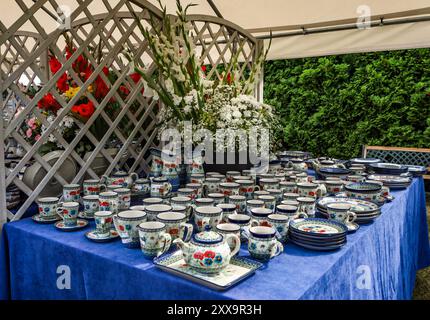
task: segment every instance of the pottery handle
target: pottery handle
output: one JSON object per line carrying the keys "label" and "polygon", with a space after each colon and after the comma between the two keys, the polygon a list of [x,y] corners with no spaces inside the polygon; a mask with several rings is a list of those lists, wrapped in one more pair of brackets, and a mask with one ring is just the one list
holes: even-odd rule
{"label": "pottery handle", "polygon": [[226,238],[227,243],[229,243],[231,239],[234,244],[234,247],[232,248],[230,247],[231,252],[231,256],[233,256],[237,254],[240,249],[240,244],[241,246],[240,239],[237,235],[233,234],[228,234],[227,233]]}
{"label": "pottery handle", "polygon": [[160,240],[162,241],[163,245],[162,249],[157,253],[157,257],[161,255],[167,251],[170,247],[172,241],[171,236],[170,234],[166,233],[162,233],[160,236]]}
{"label": "pottery handle", "polygon": [[308,214],[304,212],[299,212],[296,216],[296,218],[308,218]]}
{"label": "pottery handle", "polygon": [[107,188],[106,184],[102,183],[103,184],[99,184],[99,187],[100,191],[105,191]]}
{"label": "pottery handle", "polygon": [[357,217],[355,212],[349,211],[347,213],[347,222],[350,222],[351,223],[355,221]]}
{"label": "pottery handle", "polygon": [[259,222],[257,220],[253,219],[252,218],[250,225],[251,227],[258,226],[259,226]]}
{"label": "pottery handle", "polygon": [[193,225],[192,225],[188,223],[184,223],[184,222],[180,224],[181,235],[180,238],[185,242],[186,242],[190,241],[193,231]]}
{"label": "pottery handle", "polygon": [[276,240],[276,242],[271,246],[270,251],[270,258],[276,257],[276,256],[280,255],[283,251],[284,250],[283,246],[280,242]]}
{"label": "pottery handle", "polygon": [[133,182],[137,180],[138,178],[138,174],[134,172],[133,171],[130,175],[131,179],[132,177]]}

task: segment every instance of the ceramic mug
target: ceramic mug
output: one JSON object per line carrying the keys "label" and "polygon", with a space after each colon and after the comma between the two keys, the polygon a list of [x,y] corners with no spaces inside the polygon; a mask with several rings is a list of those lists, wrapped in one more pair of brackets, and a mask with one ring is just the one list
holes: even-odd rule
{"label": "ceramic mug", "polygon": [[118,210],[125,210],[129,209],[131,202],[131,190],[127,188],[119,188],[114,190],[118,195]]}
{"label": "ceramic mug", "polygon": [[256,199],[246,200],[246,213],[249,215],[251,215],[251,209],[256,208],[264,208],[265,204],[264,201]]}
{"label": "ceramic mug", "polygon": [[203,184],[205,180],[205,174],[203,173],[194,173],[190,175],[190,183],[196,183]]}
{"label": "ceramic mug", "polygon": [[128,210],[117,213],[119,214],[113,216],[114,224],[117,231],[121,238],[123,245],[128,248],[135,248],[139,247],[139,235],[137,227],[138,225],[147,220],[147,214],[141,211]]}
{"label": "ceramic mug", "polygon": [[193,226],[185,221],[187,221],[187,217],[185,214],[177,212],[163,212],[156,215],[156,220],[165,224],[166,226],[166,232],[169,233],[172,239],[173,240],[180,237],[183,241],[188,242],[191,238],[193,231]]}
{"label": "ceramic mug", "polygon": [[145,211],[147,215],[147,221],[155,221],[157,215],[163,212],[168,212],[172,210],[172,208],[170,205],[162,204],[155,204],[151,205],[145,206]]}
{"label": "ceramic mug", "polygon": [[299,202],[296,200],[284,200],[279,204],[286,205],[294,206],[298,207],[299,206]]}
{"label": "ceramic mug", "polygon": [[118,195],[116,192],[110,191],[106,191],[108,192],[103,192],[99,194],[99,210],[102,211],[112,211],[114,214],[118,212]]}
{"label": "ceramic mug", "polygon": [[263,195],[258,197],[258,200],[260,200],[264,202],[264,206],[269,209],[273,211],[274,211],[276,204],[276,199],[274,196],[270,195]]}
{"label": "ceramic mug", "polygon": [[63,202],[79,202],[81,197],[80,194],[81,189],[79,184],[67,184],[63,186]]}
{"label": "ceramic mug", "polygon": [[326,180],[325,184],[327,191],[328,194],[335,194],[341,192],[343,189],[344,185],[343,181],[339,179],[340,180]]}
{"label": "ceramic mug", "polygon": [[91,179],[87,180],[84,180],[83,183],[83,190],[84,196],[89,195],[98,195],[100,192],[105,190],[106,189],[106,185],[100,183],[100,181],[96,179]]}
{"label": "ceramic mug", "polygon": [[58,214],[63,218],[64,224],[64,225],[69,227],[76,226],[79,212],[79,203],[77,202],[65,202],[61,204],[61,206],[56,209]]}
{"label": "ceramic mug", "polygon": [[[235,241],[237,241],[236,238],[228,237],[226,236],[230,234],[236,235],[239,240],[241,237],[241,228],[239,225],[230,223],[221,223],[216,226],[216,232],[224,236],[225,239],[227,239],[227,243],[231,249],[235,248],[236,244]],[[239,253],[237,252],[234,254],[236,255]]]}
{"label": "ceramic mug", "polygon": [[259,196],[266,195],[270,195],[270,193],[268,191],[264,190],[257,190],[259,191],[255,191],[253,195],[253,199],[258,199]]}
{"label": "ceramic mug", "polygon": [[298,208],[300,213],[304,213],[309,217],[315,217],[315,199],[310,197],[301,197],[297,198],[297,200],[299,203],[299,208]]}
{"label": "ceramic mug", "polygon": [[178,196],[176,197],[172,197],[170,200],[170,204],[172,208],[173,211],[177,211],[175,209],[178,207],[185,207],[186,209],[186,214],[188,218],[191,216],[193,208],[192,207],[192,201],[190,197],[186,196]]}
{"label": "ceramic mug", "polygon": [[149,197],[151,198],[146,198],[142,200],[143,206],[145,207],[149,205],[160,204],[164,203],[163,202],[163,199],[156,197]]}
{"label": "ceramic mug", "polygon": [[205,207],[199,207],[195,209],[194,214],[194,221],[196,226],[199,231],[203,231],[206,225],[210,225],[213,228],[215,228],[217,224],[221,222],[222,220],[222,216],[223,212],[221,208],[217,207],[209,206]]}
{"label": "ceramic mug", "polygon": [[172,185],[167,178],[163,177],[156,177],[158,178],[153,178],[151,182],[151,186],[150,193],[151,197],[157,197],[164,198],[168,196],[172,190]]}
{"label": "ceramic mug", "polygon": [[87,218],[91,218],[93,217],[95,212],[99,211],[99,196],[97,195],[87,195],[83,197],[83,202],[85,215]]}
{"label": "ceramic mug", "polygon": [[268,225],[272,227],[276,230],[278,234],[278,238],[281,242],[285,242],[287,239],[288,229],[289,223],[291,218],[285,215],[281,214],[272,214],[267,217]]}
{"label": "ceramic mug", "polygon": [[236,176],[240,176],[241,174],[240,172],[236,171],[227,171],[226,174],[226,181],[228,182],[232,182],[234,181],[233,177]]}
{"label": "ceramic mug", "polygon": [[246,197],[242,195],[230,195],[228,198],[228,203],[233,204],[236,206],[236,211],[239,213],[244,213],[246,210]]}
{"label": "ceramic mug", "polygon": [[283,193],[297,193],[297,186],[295,182],[289,181],[281,181],[279,184],[279,188],[281,189]]}
{"label": "ceramic mug", "polygon": [[301,196],[297,193],[284,193],[283,196],[283,200],[294,200],[294,201],[299,197]]}
{"label": "ceramic mug", "polygon": [[327,204],[327,211],[329,218],[342,223],[344,224],[354,222],[356,218],[356,214],[350,210],[352,206],[350,203],[344,202],[333,202],[335,203],[331,203]]}
{"label": "ceramic mug", "polygon": [[228,222],[228,217],[233,214],[237,214],[236,207],[236,205],[235,204],[227,203],[221,203],[223,204],[218,204],[217,207],[222,209],[223,213],[222,218],[222,222]]}
{"label": "ceramic mug", "polygon": [[276,199],[276,203],[278,204],[282,201],[283,197],[283,194],[281,189],[267,189],[267,190],[272,197],[273,195]]}
{"label": "ceramic mug", "polygon": [[197,196],[197,192],[195,192],[195,190],[191,188],[179,188],[177,191],[177,196],[184,197],[189,197],[193,203],[194,200]]}
{"label": "ceramic mug", "polygon": [[167,251],[170,247],[172,240],[171,235],[167,231],[167,227],[164,223],[157,221],[151,221],[149,222],[144,222],[140,223],[137,227],[141,250],[142,250],[143,254],[150,257],[159,256]]}
{"label": "ceramic mug", "polygon": [[253,226],[255,227],[250,227],[248,231],[243,234],[247,234],[248,242],[248,250],[251,256],[256,259],[266,261],[272,258],[277,256],[283,252],[283,246],[276,238],[276,231],[273,227],[263,226]]}
{"label": "ceramic mug", "polygon": [[134,206],[130,206],[129,210],[131,210],[136,211],[134,210],[145,212],[145,206],[141,205],[136,205]]}
{"label": "ceramic mug", "polygon": [[213,199],[214,201],[214,206],[218,205],[218,204],[226,202],[225,201],[225,199],[224,194],[220,193],[210,193],[206,196],[209,198]]}
{"label": "ceramic mug", "polygon": [[186,188],[191,189],[193,193],[191,195],[193,200],[193,202],[195,198],[202,197],[203,195],[203,185],[199,183],[188,183],[187,185],[186,183]]}
{"label": "ceramic mug", "polygon": [[214,200],[210,198],[196,198],[195,201],[195,207],[212,206],[214,205]]}
{"label": "ceramic mug", "polygon": [[251,217],[245,214],[232,214],[228,216],[228,222],[240,226],[241,230],[241,238],[240,236],[241,241],[246,241],[247,239],[242,233],[245,228],[249,228],[250,226],[251,221]]}
{"label": "ceramic mug", "polygon": [[37,201],[39,208],[39,213],[42,219],[45,218],[49,218],[57,215],[57,209],[59,201],[59,198],[55,197],[42,197],[37,200]]}
{"label": "ceramic mug", "polygon": [[273,213],[274,212],[270,209],[266,208],[255,208],[251,209],[251,226],[268,226],[268,224],[267,219],[269,215]]}
{"label": "ceramic mug", "polygon": [[317,184],[309,182],[299,182],[301,183],[297,183],[297,188],[298,192],[301,197],[311,197],[316,198],[322,196],[322,187]]}
{"label": "ceramic mug", "polygon": [[149,194],[150,192],[150,181],[149,179],[141,178],[136,180],[132,188],[133,192],[141,194]]}
{"label": "ceramic mug", "polygon": [[103,237],[109,237],[110,235],[110,230],[112,229],[113,223],[113,212],[109,211],[96,211],[94,214],[96,229],[98,236]]}
{"label": "ceramic mug", "polygon": [[273,189],[279,189],[280,183],[278,179],[270,178],[271,179],[265,178],[259,180],[259,184],[262,190]]}
{"label": "ceramic mug", "polygon": [[239,195],[241,195],[245,196],[247,200],[252,199],[253,197],[253,193],[256,191],[260,190],[260,187],[255,185],[255,182],[251,179],[243,179],[239,180],[234,180],[236,181],[234,182],[239,184]]}
{"label": "ceramic mug", "polygon": [[216,193],[220,192],[220,187],[221,179],[214,177],[209,177],[205,179],[203,184],[204,188],[204,195],[206,196],[211,193]]}
{"label": "ceramic mug", "polygon": [[222,192],[227,200],[229,195],[239,195],[239,189],[240,185],[238,183],[232,182],[227,182],[223,183],[220,183],[221,194]]}

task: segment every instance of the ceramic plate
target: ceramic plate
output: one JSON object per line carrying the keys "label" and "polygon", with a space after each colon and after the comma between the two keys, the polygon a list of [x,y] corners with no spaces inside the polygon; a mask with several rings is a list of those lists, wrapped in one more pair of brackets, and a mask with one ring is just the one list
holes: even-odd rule
{"label": "ceramic plate", "polygon": [[55,222],[55,227],[63,231],[73,231],[81,229],[87,226],[89,221],[85,220],[78,219],[77,221],[77,225],[75,226],[65,226],[64,222],[62,221],[58,221],[56,224]]}
{"label": "ceramic plate", "polygon": [[368,176],[367,179],[372,180],[380,181],[384,183],[385,184],[409,184],[411,181],[411,179],[407,177],[404,177],[396,175],[386,175],[376,174],[372,174]]}
{"label": "ceramic plate", "polygon": [[301,220],[295,220],[291,222],[289,227],[293,229],[297,232],[306,234],[310,233],[315,235],[324,236],[330,236],[342,234],[347,232],[347,228],[344,225],[334,221],[330,221],[325,219],[315,218],[306,218]]}
{"label": "ceramic plate", "polygon": [[406,165],[407,169],[408,167],[408,172],[412,174],[414,176],[418,176],[423,175],[427,173],[427,168],[423,166],[410,165]]}
{"label": "ceramic plate", "polygon": [[214,275],[209,275],[203,274],[192,269],[185,263],[181,250],[176,251],[154,259],[154,264],[163,270],[176,275],[216,290],[226,290],[253,274],[258,269],[262,266],[262,263],[244,258],[235,256],[231,258],[230,263],[221,273]]}
{"label": "ceramic plate", "polygon": [[389,174],[400,175],[400,174],[408,172],[408,168],[404,165],[395,164],[391,163],[375,163],[369,165],[369,168],[373,171],[377,173],[384,174]]}
{"label": "ceramic plate", "polygon": [[340,249],[345,243],[340,245],[328,246],[317,246],[302,242],[294,240],[291,240],[293,243],[304,248],[316,251],[332,251]]}
{"label": "ceramic plate", "polygon": [[101,237],[99,236],[97,231],[95,230],[90,231],[84,234],[90,240],[96,242],[108,242],[118,238],[119,235],[117,231],[113,229],[111,230],[110,231],[110,235],[107,237]]}
{"label": "ceramic plate", "polygon": [[372,202],[360,199],[344,197],[324,197],[322,198],[316,202],[317,207],[325,212],[328,204],[336,202],[347,202],[351,204],[352,205],[351,210],[352,211],[356,213],[374,212],[380,209],[378,205]]}
{"label": "ceramic plate", "polygon": [[356,222],[349,222],[347,223],[346,224],[346,225],[348,229],[348,233],[353,233],[357,231],[360,227]]}
{"label": "ceramic plate", "polygon": [[349,162],[356,164],[361,164],[368,165],[374,163],[378,163],[382,160],[375,158],[354,158],[349,160],[351,161]]}
{"label": "ceramic plate", "polygon": [[344,244],[346,241],[346,236],[341,237],[343,238],[330,239],[332,238],[325,239],[327,238],[311,238],[300,235],[293,232],[290,232],[288,236],[290,239],[316,246],[332,246]]}
{"label": "ceramic plate", "polygon": [[45,218],[40,215],[41,214],[37,214],[32,216],[32,220],[38,223],[45,224],[50,224],[58,221],[62,219],[60,216],[56,215],[53,216],[49,218]]}

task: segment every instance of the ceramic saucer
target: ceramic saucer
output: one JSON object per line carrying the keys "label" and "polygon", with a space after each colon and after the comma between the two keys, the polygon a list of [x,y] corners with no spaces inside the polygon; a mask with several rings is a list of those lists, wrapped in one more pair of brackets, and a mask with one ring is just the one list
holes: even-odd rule
{"label": "ceramic saucer", "polygon": [[81,229],[87,226],[89,221],[85,220],[78,219],[77,221],[77,225],[73,226],[66,226],[63,221],[57,221],[59,222],[55,223],[55,227],[63,231],[73,231]]}
{"label": "ceramic saucer", "polygon": [[348,229],[348,233],[353,233],[359,229],[360,227],[357,223],[353,222],[350,222],[346,223],[346,225]]}
{"label": "ceramic saucer", "polygon": [[38,223],[45,224],[50,224],[55,222],[61,220],[61,217],[57,215],[51,216],[53,217],[43,217],[39,214],[37,214],[32,216],[32,220]]}
{"label": "ceramic saucer", "polygon": [[110,235],[106,237],[100,237],[98,233],[95,229],[85,233],[85,235],[87,238],[88,239],[95,242],[108,242],[118,238],[119,235],[117,231],[113,229],[111,230],[110,231]]}
{"label": "ceramic saucer", "polygon": [[86,211],[80,211],[78,215],[78,217],[83,219],[92,220],[94,219],[94,216],[90,217],[88,217],[86,213],[84,212]]}

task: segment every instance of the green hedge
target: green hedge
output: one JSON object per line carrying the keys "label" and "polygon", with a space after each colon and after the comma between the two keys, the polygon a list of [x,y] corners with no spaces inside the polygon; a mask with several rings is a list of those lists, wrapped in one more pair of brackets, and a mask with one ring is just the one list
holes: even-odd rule
{"label": "green hedge", "polygon": [[275,106],[280,116],[283,129],[283,146],[290,150],[304,150],[312,152],[316,155],[324,155],[341,158],[349,158],[361,155],[362,144],[375,145],[416,147],[430,147],[430,49],[410,50],[357,54],[288,60],[268,61],[265,66],[264,101]]}

